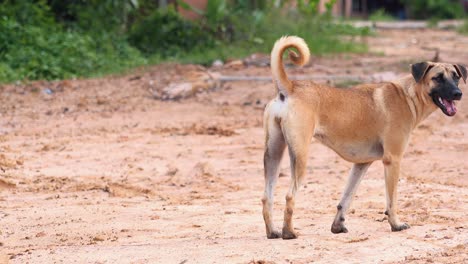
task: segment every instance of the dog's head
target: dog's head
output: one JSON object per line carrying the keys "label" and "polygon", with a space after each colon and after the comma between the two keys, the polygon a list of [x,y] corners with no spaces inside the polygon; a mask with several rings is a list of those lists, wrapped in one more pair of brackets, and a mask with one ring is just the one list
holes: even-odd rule
{"label": "dog's head", "polygon": [[424,93],[431,98],[435,105],[441,109],[443,113],[449,116],[454,116],[457,111],[454,101],[460,100],[462,96],[462,92],[458,86],[461,78],[466,84],[467,74],[467,70],[464,65],[443,63],[421,62],[422,63],[411,64],[411,71],[416,82],[422,85]]}

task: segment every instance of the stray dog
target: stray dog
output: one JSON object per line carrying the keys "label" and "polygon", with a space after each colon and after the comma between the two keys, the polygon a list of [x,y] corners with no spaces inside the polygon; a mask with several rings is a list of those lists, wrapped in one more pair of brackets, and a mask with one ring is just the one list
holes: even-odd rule
{"label": "stray dog", "polygon": [[[386,198],[386,213],[392,231],[399,231],[410,228],[408,224],[400,222],[397,215],[397,184],[400,172],[400,163],[409,139],[411,131],[424,119],[438,108],[447,116],[454,116],[457,111],[454,101],[461,99],[462,93],[458,86],[461,77],[466,83],[467,71],[465,66],[442,63],[424,62],[411,65],[411,74],[403,78],[390,82],[375,84],[365,84],[349,89],[341,89],[304,81],[290,81],[284,70],[282,55],[287,48],[294,48],[298,51],[289,51],[289,57],[293,63],[301,66],[309,61],[310,53],[307,44],[300,37],[283,37],[276,42],[271,53],[271,68],[278,94],[266,107],[264,114],[265,144],[264,160],[265,180],[265,188],[262,200],[267,238],[293,239],[298,237],[293,229],[292,218],[296,195],[305,174],[308,151],[313,137],[333,150],[344,159],[354,164],[350,172],[349,179],[337,208],[337,213],[331,227],[332,233],[344,233],[348,231],[344,224],[345,216],[357,187],[368,168],[375,160],[382,160],[385,170]],[[286,196],[286,204],[282,232],[275,230],[272,217],[273,203],[273,192],[279,173],[279,167],[286,145],[288,146],[291,168],[291,180],[289,190]]]}

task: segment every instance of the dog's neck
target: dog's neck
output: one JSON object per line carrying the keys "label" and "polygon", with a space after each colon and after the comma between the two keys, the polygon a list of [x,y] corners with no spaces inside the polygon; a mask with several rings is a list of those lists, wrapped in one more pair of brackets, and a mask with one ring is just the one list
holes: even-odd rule
{"label": "dog's neck", "polygon": [[411,111],[413,117],[413,121],[414,127],[416,126],[425,119],[433,112],[437,110],[437,106],[433,103],[431,98],[424,89],[423,84],[418,83],[417,84],[412,75],[409,75],[405,77],[392,82],[403,90],[406,96],[406,101]]}

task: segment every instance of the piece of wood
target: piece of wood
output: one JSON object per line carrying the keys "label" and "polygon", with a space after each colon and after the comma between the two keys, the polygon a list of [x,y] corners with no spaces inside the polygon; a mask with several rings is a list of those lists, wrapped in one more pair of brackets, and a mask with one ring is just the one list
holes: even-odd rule
{"label": "piece of wood", "polygon": [[[361,81],[365,79],[359,76],[339,75],[297,75],[295,76],[289,76],[289,80],[302,80],[306,81],[319,80],[333,80],[331,81],[340,80],[340,81],[347,80],[352,80]],[[272,77],[266,76],[229,76],[225,75],[219,77],[219,81],[223,82],[244,81],[263,81],[267,82],[272,81]]]}

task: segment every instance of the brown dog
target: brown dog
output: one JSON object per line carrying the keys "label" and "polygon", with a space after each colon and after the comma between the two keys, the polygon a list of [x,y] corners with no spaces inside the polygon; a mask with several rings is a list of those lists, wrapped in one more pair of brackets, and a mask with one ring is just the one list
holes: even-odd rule
{"label": "brown dog", "polygon": [[[289,52],[290,59],[296,64],[301,66],[308,62],[310,55],[306,42],[298,37],[283,37],[276,42],[271,54],[271,67],[278,94],[266,107],[264,115],[264,126],[266,134],[264,159],[265,179],[265,190],[263,200],[263,214],[268,238],[292,239],[297,237],[292,224],[295,197],[305,173],[309,145],[313,137],[333,150],[344,159],[354,163],[331,229],[333,233],[347,232],[344,222],[346,212],[350,205],[352,197],[361,179],[373,161],[382,160],[384,165],[387,203],[386,212],[392,231],[399,231],[409,228],[408,224],[400,222],[397,215],[397,186],[400,170],[400,163],[412,130],[438,107],[448,116],[454,116],[457,110],[454,101],[461,99],[462,93],[458,87],[459,79],[466,81],[467,73],[465,66],[440,63],[424,62],[411,65],[411,74],[401,79],[391,82],[375,84],[367,84],[348,89],[340,89],[305,81],[290,81],[284,71],[282,56],[285,50],[292,47],[299,52]],[[278,176],[279,165],[286,145],[288,146],[291,166],[291,181],[289,190],[286,196],[286,204],[282,234],[274,229],[272,216],[273,192]]]}

